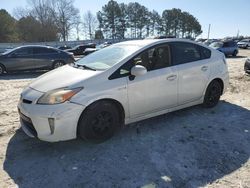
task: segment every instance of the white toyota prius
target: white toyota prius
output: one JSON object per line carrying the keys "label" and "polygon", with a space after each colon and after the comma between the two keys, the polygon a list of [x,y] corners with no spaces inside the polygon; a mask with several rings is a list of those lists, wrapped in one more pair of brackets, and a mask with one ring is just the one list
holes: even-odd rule
{"label": "white toyota prius", "polygon": [[206,107],[214,107],[218,102],[228,85],[228,73],[227,64],[224,56],[221,52],[191,41],[182,39],[153,39],[149,40],[142,40],[130,41],[118,43],[89,55],[79,60],[73,65],[67,65],[49,72],[41,76],[34,81],[22,92],[18,106],[20,117],[21,126],[26,134],[32,137],[36,137],[42,140],[52,142],[73,139],[78,136],[88,141],[95,142],[101,142],[107,140],[124,125],[141,120],[198,104],[202,104]]}

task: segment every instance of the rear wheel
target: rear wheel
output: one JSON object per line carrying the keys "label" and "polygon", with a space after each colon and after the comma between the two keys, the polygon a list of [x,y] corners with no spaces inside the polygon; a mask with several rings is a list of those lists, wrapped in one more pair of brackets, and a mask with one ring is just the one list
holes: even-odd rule
{"label": "rear wheel", "polygon": [[220,97],[222,93],[222,88],[219,82],[217,81],[212,81],[208,86],[206,91],[203,103],[203,106],[207,108],[211,108],[215,106],[216,106],[219,101]]}
{"label": "rear wheel", "polygon": [[55,69],[60,67],[64,65],[65,63],[62,61],[55,61],[52,66],[52,69]]}
{"label": "rear wheel", "polygon": [[232,55],[232,56],[236,57],[234,56],[237,56],[237,51],[235,50]]}
{"label": "rear wheel", "polygon": [[5,71],[5,67],[4,66],[0,64],[0,75],[2,75]]}
{"label": "rear wheel", "polygon": [[99,143],[103,142],[107,140],[112,137],[117,130],[121,127],[119,119],[119,111],[116,107],[116,106],[109,102],[105,101],[101,101],[93,104],[84,111],[79,120],[78,125],[78,135],[82,138],[90,142]]}

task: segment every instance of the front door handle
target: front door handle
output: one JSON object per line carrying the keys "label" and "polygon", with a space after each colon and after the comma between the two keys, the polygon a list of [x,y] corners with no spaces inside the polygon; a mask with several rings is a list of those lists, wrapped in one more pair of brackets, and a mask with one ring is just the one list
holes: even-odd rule
{"label": "front door handle", "polygon": [[202,65],[201,70],[205,72],[206,71],[208,70],[208,66],[203,66]]}
{"label": "front door handle", "polygon": [[167,79],[167,80],[172,81],[176,79],[177,77],[177,75],[170,75],[172,76],[168,76]]}

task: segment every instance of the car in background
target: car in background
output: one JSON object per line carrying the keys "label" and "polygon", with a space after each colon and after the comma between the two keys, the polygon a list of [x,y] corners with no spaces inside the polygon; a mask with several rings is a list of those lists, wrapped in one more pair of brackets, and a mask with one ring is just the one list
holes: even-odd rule
{"label": "car in background", "polygon": [[90,48],[95,48],[96,46],[96,44],[92,43],[88,43],[90,44],[78,45],[71,49],[65,50],[65,51],[73,53],[75,56],[80,55],[84,55],[84,53],[85,49]]}
{"label": "car in background", "polygon": [[205,39],[199,38],[195,40],[195,42],[199,43],[203,43],[207,40]]}
{"label": "car in background", "polygon": [[239,48],[243,48],[246,49],[249,47],[250,47],[250,39],[244,39],[240,41],[237,43],[237,44]]}
{"label": "car in background", "polygon": [[20,123],[24,132],[31,137],[36,137],[45,141],[54,142],[73,139],[78,136],[87,141],[98,143],[102,142],[110,138],[125,125],[173,111],[195,105],[201,104],[205,107],[210,108],[216,106],[219,101],[220,97],[225,91],[228,85],[229,79],[227,65],[224,55],[218,51],[197,43],[188,40],[180,39],[154,39],[150,40],[138,40],[130,41],[114,44],[84,57],[77,61],[72,65],[66,65],[48,73],[38,78],[34,81],[22,92],[18,106],[20,117]]}
{"label": "car in background", "polygon": [[98,50],[100,49],[96,48],[86,48],[83,53],[84,57],[85,56],[97,51]]}
{"label": "car in background", "polygon": [[58,47],[58,49],[63,50],[71,49],[71,47],[69,46],[66,45]]}
{"label": "car in background", "polygon": [[4,73],[4,72],[21,71],[27,70],[42,69],[54,69],[63,65],[72,63],[75,61],[73,55],[58,49],[52,47],[36,45],[30,45],[26,46],[23,46],[15,48],[0,55],[0,75]]}
{"label": "car in background", "polygon": [[86,48],[83,54],[84,56],[85,54],[85,56],[97,51],[103,48],[105,48],[113,44],[110,42],[105,42],[101,44],[96,46],[96,48]]}
{"label": "car in background", "polygon": [[247,58],[247,59],[244,65],[244,71],[248,74],[250,74],[250,58]]}
{"label": "car in background", "polygon": [[220,41],[217,39],[208,39],[206,40],[202,43],[208,46],[213,43],[216,42]]}
{"label": "car in background", "polygon": [[236,42],[232,41],[223,41],[219,42],[215,42],[210,45],[209,46],[219,51],[220,51],[225,54],[225,56],[231,55],[235,57],[236,55],[237,57],[238,51],[238,46]]}

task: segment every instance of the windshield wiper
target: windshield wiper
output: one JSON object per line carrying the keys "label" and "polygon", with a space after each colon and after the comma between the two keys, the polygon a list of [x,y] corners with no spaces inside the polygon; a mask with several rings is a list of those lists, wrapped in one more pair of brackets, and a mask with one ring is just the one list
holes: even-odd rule
{"label": "windshield wiper", "polygon": [[93,70],[91,71],[95,71],[97,70],[86,65],[74,64],[78,67],[83,67],[84,69]]}

